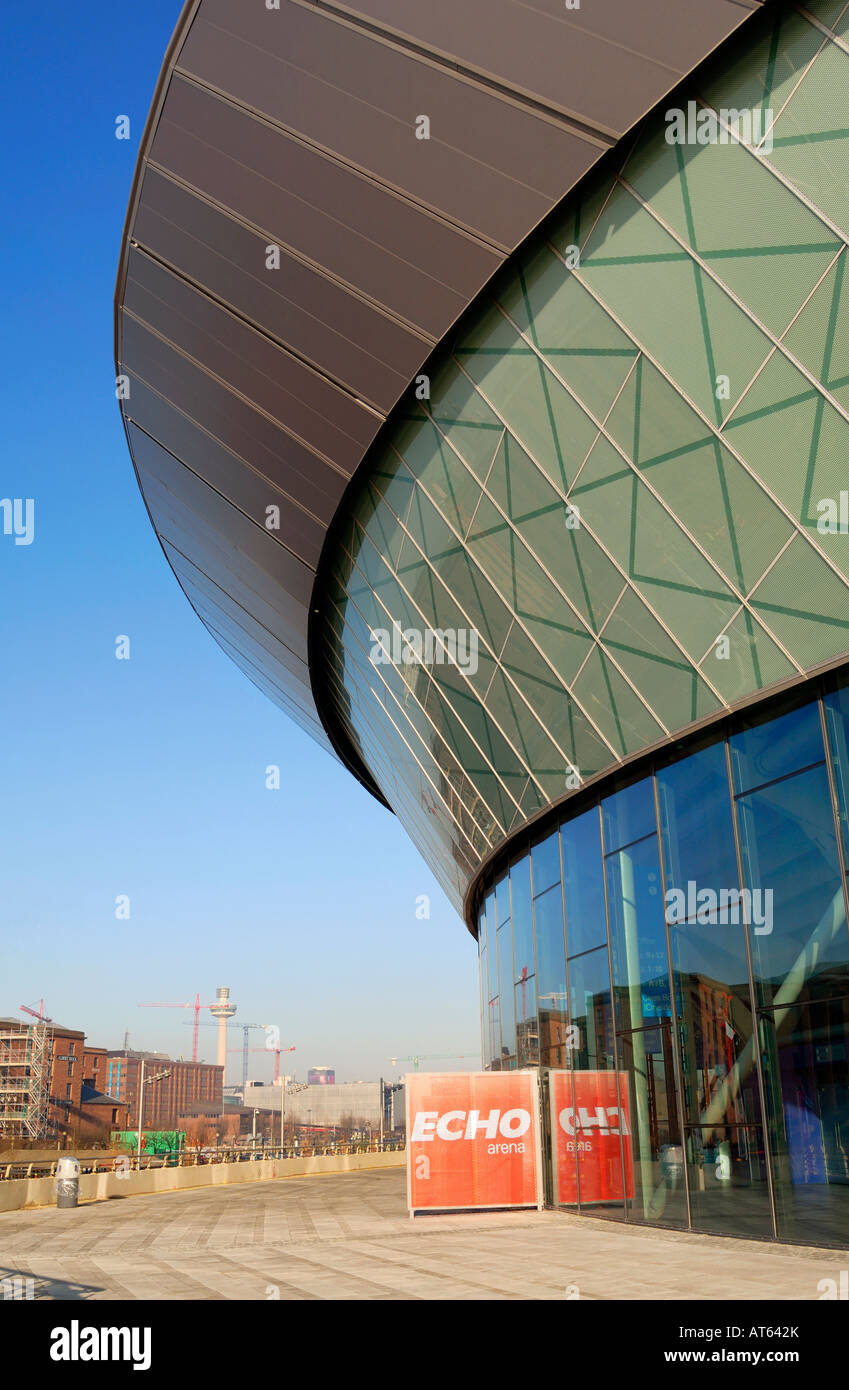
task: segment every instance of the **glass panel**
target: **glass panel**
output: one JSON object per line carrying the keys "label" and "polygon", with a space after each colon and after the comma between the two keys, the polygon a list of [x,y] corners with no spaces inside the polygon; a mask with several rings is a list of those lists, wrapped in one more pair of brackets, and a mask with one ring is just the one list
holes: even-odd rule
{"label": "glass panel", "polygon": [[738,792],[743,792],[822,760],[824,753],[817,703],[812,702],[777,718],[773,717],[747,727],[730,739],[731,757],[735,787]]}
{"label": "glass panel", "polygon": [[633,1196],[626,1204],[629,1220],[686,1227],[687,1217],[683,1168],[684,1158],[674,1079],[671,1028],[666,1020],[655,1027],[619,1035],[620,1060],[628,1078],[628,1122],[631,1133]]}
{"label": "glass panel", "polygon": [[537,1016],[536,981],[533,975],[520,979],[515,988],[517,1064],[518,1068],[539,1065],[539,1032]]}
{"label": "glass panel", "polygon": [[837,809],[843,843],[844,858],[849,857],[849,687],[843,687],[826,697],[824,702],[829,743],[834,775],[838,805]]}
{"label": "glass panel", "polygon": [[495,892],[497,923],[500,929],[504,922],[509,920],[511,915],[510,904],[509,879],[506,875],[495,884]]}
{"label": "glass panel", "polygon": [[570,1022],[578,1030],[572,1054],[572,1065],[578,1070],[611,1070],[614,1066],[613,1032],[607,948],[603,948],[569,961],[569,976]]}
{"label": "glass panel", "polygon": [[497,969],[497,956],[495,922],[495,900],[494,893],[489,893],[486,898],[484,906],[486,915],[487,925],[488,966],[486,989],[487,1002],[497,996],[498,992]]}
{"label": "glass panel", "polygon": [[606,854],[655,832],[656,828],[652,784],[651,778],[646,778],[606,798],[602,803],[605,845]]}
{"label": "glass panel", "polygon": [[602,860],[598,809],[594,808],[586,813],[563,825],[561,831],[568,954],[574,955],[593,948],[606,941]]}
{"label": "glass panel", "polygon": [[491,1054],[488,1021],[488,1000],[486,996],[487,986],[486,982],[487,974],[487,950],[485,945],[481,951],[479,975],[480,1010],[483,1055],[482,1062],[485,1069],[489,1067],[491,1060]]}
{"label": "glass panel", "polygon": [[817,767],[738,799],[745,882],[751,901],[730,907],[728,917],[738,919],[747,910],[753,925],[750,935],[753,970],[760,1003],[789,1004],[806,997],[826,997],[843,991],[849,962],[849,946],[833,816],[825,766]]}
{"label": "glass panel", "polygon": [[637,1026],[670,1012],[670,997],[663,906],[661,898],[657,838],[651,837],[607,858],[606,868],[617,1019],[618,1026]]}
{"label": "glass panel", "polygon": [[499,999],[497,995],[488,1001],[487,1010],[486,1029],[489,1041],[489,1054],[491,1061],[491,1069],[496,1070],[501,1070],[501,1044],[500,1011]]}
{"label": "glass panel", "polygon": [[513,939],[515,980],[519,981],[535,974],[533,924],[531,901],[530,866],[529,858],[525,857],[510,868],[510,884],[513,914]]}
{"label": "glass panel", "polygon": [[[743,961],[741,975],[735,985],[723,984],[701,971],[682,972],[678,995],[682,1008],[679,1030],[683,1083],[685,1122],[705,1128],[709,1124],[750,1124],[761,1120],[749,995]],[[711,924],[693,928],[674,928],[672,932],[673,951],[697,960],[704,935],[727,930]],[[691,932],[702,936],[694,946],[688,941],[681,947],[681,937]],[[742,938],[742,928],[735,928],[737,936]]]}
{"label": "glass panel", "polygon": [[760,1127],[727,1126],[708,1128],[691,1128],[686,1131],[686,1144],[692,1225],[693,1229],[754,1238],[772,1238],[773,1229],[762,1131]]}
{"label": "glass panel", "polygon": [[534,896],[537,896],[560,880],[559,840],[556,832],[539,844],[534,846],[531,852],[533,887]]}
{"label": "glass panel", "polygon": [[502,1068],[508,1059],[516,1057],[516,1024],[514,1008],[512,942],[511,925],[509,920],[498,928],[499,984],[499,995],[501,1003],[500,1038],[500,1054],[502,1058]]}
{"label": "glass panel", "polygon": [[[670,892],[687,892],[690,882],[694,890],[738,886],[731,807],[724,744],[719,743],[657,772],[658,797],[668,906]],[[693,916],[687,908],[670,914],[670,920]]]}
{"label": "glass panel", "polygon": [[540,1061],[544,1066],[561,1067],[568,1064],[566,974],[561,887],[558,885],[535,900],[534,907],[537,965],[537,982],[540,1030]]}
{"label": "glass panel", "polygon": [[761,1035],[769,1134],[773,1153],[778,1232],[781,1238],[845,1247],[849,1242],[849,1070],[847,1066],[847,1031],[849,1027],[849,1000],[844,999],[780,1009],[761,1017]]}

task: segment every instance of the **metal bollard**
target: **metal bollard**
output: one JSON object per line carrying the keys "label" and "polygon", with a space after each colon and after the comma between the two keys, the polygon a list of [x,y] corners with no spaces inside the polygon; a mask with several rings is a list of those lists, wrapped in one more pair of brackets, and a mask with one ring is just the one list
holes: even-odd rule
{"label": "metal bollard", "polygon": [[78,1204],[80,1169],[80,1162],[74,1157],[63,1157],[58,1160],[56,1174],[57,1208],[76,1208]]}

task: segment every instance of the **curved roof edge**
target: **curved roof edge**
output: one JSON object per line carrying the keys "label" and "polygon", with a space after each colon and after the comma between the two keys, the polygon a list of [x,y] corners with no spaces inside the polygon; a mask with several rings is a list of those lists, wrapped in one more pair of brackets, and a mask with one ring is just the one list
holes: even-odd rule
{"label": "curved roof edge", "polygon": [[[422,10],[415,0],[280,0],[279,10],[241,7],[232,0],[187,0],[170,42],[142,137],[124,229],[115,292],[115,374],[129,383],[121,414],[139,486],[164,553],[201,621],[241,669],[384,801],[371,776],[331,712],[317,673],[313,622],[334,527],[355,480],[410,384],[504,264],[621,138],[769,0],[679,0],[678,26],[669,27],[667,0],[612,0],[588,13],[544,2],[532,10],[508,0],[469,0],[460,16],[453,0],[436,0]],[[416,139],[426,112],[429,138]]]}

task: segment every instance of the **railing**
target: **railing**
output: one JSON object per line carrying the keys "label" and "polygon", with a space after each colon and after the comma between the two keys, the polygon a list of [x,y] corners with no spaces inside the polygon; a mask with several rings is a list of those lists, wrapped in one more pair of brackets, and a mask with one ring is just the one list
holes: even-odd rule
{"label": "railing", "polygon": [[[122,1171],[145,1171],[158,1168],[195,1166],[213,1163],[256,1161],[264,1159],[291,1159],[305,1157],[342,1155],[383,1152],[404,1152],[407,1146],[402,1140],[372,1144],[358,1143],[325,1147],[301,1146],[225,1149],[207,1152],[185,1151],[178,1154],[144,1155],[140,1158],[127,1154],[86,1160],[84,1156],[79,1156],[81,1174]],[[0,1155],[0,1181],[55,1176],[57,1160],[19,1161],[4,1164]]]}

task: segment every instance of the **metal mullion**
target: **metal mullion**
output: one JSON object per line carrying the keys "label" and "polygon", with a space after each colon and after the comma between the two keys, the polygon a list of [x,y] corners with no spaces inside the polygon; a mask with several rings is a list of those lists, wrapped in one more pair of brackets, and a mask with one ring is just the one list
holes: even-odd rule
{"label": "metal mullion", "polygon": [[[638,366],[641,356],[638,348],[634,359],[622,383],[604,417],[603,423],[606,424],[615,408]],[[569,491],[572,492],[578,484],[580,476],[599,440],[602,436],[600,429],[583,460],[579,466],[571,482]]]}
{"label": "metal mullion", "polygon": [[[541,660],[551,671],[567,697],[573,700],[581,714],[608,750],[614,765],[622,761],[621,755],[617,753],[591,716],[584,708],[580,700],[574,696],[559,673],[528,631],[513,608],[511,602],[503,597],[491,577],[467,548],[464,540],[458,536],[456,531],[429,494],[426,494],[429,502],[445,524],[456,538],[463,552],[474,567],[479,571],[486,582],[494,589],[515,624],[517,624]],[[439,582],[451,596],[460,612],[466,613],[464,608],[446,582],[439,576],[438,572],[395,512],[385,503],[404,531],[406,537],[434,574]],[[535,713],[530,703],[503,667],[502,673],[563,757],[565,763],[571,766],[571,760],[563,751],[551,732],[545,726]],[[405,460],[405,466],[416,484],[420,485]]]}
{"label": "metal mullion", "polygon": [[[840,35],[830,29],[804,6],[794,5],[795,12],[801,16],[825,36],[828,41],[818,50],[817,57],[832,44],[838,47],[845,55],[849,56],[849,46]],[[845,13],[844,8],[836,18],[841,18]]]}
{"label": "metal mullion", "polygon": [[[607,431],[606,424],[599,422],[589,409],[580,399],[566,380],[530,341],[507,314],[501,310],[507,320],[539,358],[609,444],[622,459],[625,466],[643,485],[680,532],[684,534],[694,547],[717,575],[724,586],[730,590],[732,597],[745,606],[747,602],[745,595],[737,587],[736,583],[727,577],[707,551],[689,530],[636,464],[631,460],[618,443]],[[670,628],[645,595],[641,592],[616,558],[582,517],[580,526],[587,532],[634,591],[682,655],[686,663],[692,667],[694,662],[681,644],[681,640]],[[726,703],[720,692],[703,672],[698,672],[722,706]],[[466,372],[471,383],[490,407],[499,417],[503,417]],[[651,358],[642,346],[632,339],[638,352],[654,365]],[[567,503],[574,486],[573,482],[567,494],[562,494],[554,483],[549,480],[552,486]],[[631,336],[629,332],[614,315],[610,314],[622,331]],[[592,296],[606,313],[611,313],[597,296]],[[802,669],[789,654],[785,653],[800,674]],[[573,271],[580,284],[587,288],[579,275]],[[525,450],[539,469],[539,464],[527,450]],[[677,393],[682,394],[674,383],[669,381]],[[455,357],[454,362],[466,371]]]}
{"label": "metal mullion", "polygon": [[[395,770],[391,765],[387,766],[382,758],[381,744],[371,730],[371,726],[366,719],[367,731],[365,735],[360,731],[360,737],[370,757],[370,763],[376,770],[383,770],[385,785],[393,790],[392,805],[401,807],[406,813],[413,828],[410,832],[412,838],[428,860],[436,862],[438,879],[449,894],[455,890],[462,891],[459,885],[455,885],[451,875],[442,871],[443,862],[451,861],[456,864],[457,851],[462,851],[464,871],[468,860],[469,872],[474,873],[476,864],[480,864],[480,856],[468,836],[458,824],[461,839],[453,836],[450,828],[453,817],[444,824],[445,837],[448,841],[429,832],[430,821],[422,816],[420,808],[414,804],[407,787],[398,781]],[[466,847],[461,841],[466,841],[470,847]]]}
{"label": "metal mullion", "polygon": [[[485,485],[491,473],[496,458],[505,438],[507,431],[503,425],[500,435],[485,474],[483,482],[478,479],[480,487],[480,494],[471,517],[465,531],[463,539],[464,544],[473,527],[476,516],[485,495],[489,495],[485,489]],[[439,427],[435,418],[426,406],[427,416],[446,444],[451,447],[450,442]],[[459,452],[455,449],[454,453],[460,458]]]}
{"label": "metal mullion", "polygon": [[[841,245],[834,256],[815,283],[795,314],[780,336],[780,341],[783,342],[825,280],[846,250],[846,245]],[[754,375],[723,420],[719,428],[721,433],[725,430],[754,385],[767,367],[773,360],[778,350],[776,345],[758,368]]]}
{"label": "metal mullion", "polygon": [[[485,497],[496,509],[509,527],[512,534],[516,535],[522,544],[546,576],[558,590],[580,624],[586,628],[588,635],[594,636],[591,629],[570,598],[560,587],[553,575],[529,546],[515,526],[514,522],[503,510],[491,492],[484,485],[480,484],[481,488],[481,500]],[[503,417],[474,382],[458,359],[452,357],[452,361],[468,379],[476,393],[502,422],[505,434],[509,433],[511,438],[515,440],[540,471],[542,477],[547,477],[536,460],[519,441]],[[439,432],[445,442],[468,472],[476,477],[463,457],[443,433],[435,419],[429,415],[431,422]],[[463,545],[471,531],[471,526],[463,539]],[[428,493],[429,500],[433,500]]]}
{"label": "metal mullion", "polygon": [[[491,769],[496,778],[507,790],[511,800],[518,810],[521,810],[520,804],[501,781],[498,773],[488,757],[470,731],[460,715],[456,710],[441,687],[437,686],[437,691],[442,701],[447,705],[467,734],[470,739],[481,754],[483,759]],[[525,761],[524,757],[514,748],[512,743],[505,733],[498,722],[488,710],[486,710],[487,716],[498,731],[516,757],[517,761],[537,788],[541,795],[543,795],[543,788],[537,784],[536,779],[530,768]],[[406,596],[412,607],[419,615],[423,620],[425,616],[397,574],[393,571],[388,572]],[[385,604],[362,571],[358,565],[354,557],[345,550],[358,572],[369,586],[371,592],[380,605],[391,619],[391,615]],[[458,672],[468,684],[472,697],[480,704],[480,697],[471,682],[458,665]],[[349,601],[353,603],[364,622],[366,621],[353,598],[349,596]],[[457,606],[460,611],[463,611],[461,606],[458,602]],[[493,661],[498,665],[497,659],[493,656]],[[429,566],[431,563],[424,557]],[[380,557],[384,564],[383,557]]]}
{"label": "metal mullion", "polygon": [[[480,754],[482,759],[487,765],[495,778],[508,794],[515,807],[519,810],[519,804],[515,797],[511,794],[491,761],[453,706],[440,686],[435,682],[423,663],[419,663],[425,671],[429,680],[434,686],[441,703],[448,707],[450,711]],[[437,727],[429,714],[413,691],[407,687],[409,695],[413,698],[418,707],[452,758],[464,772],[458,756],[452,749],[445,736]],[[495,823],[499,823],[498,818],[486,802],[484,798],[476,788],[476,793],[487,808]],[[364,623],[367,621],[353,597],[349,596],[347,601],[351,603]],[[391,694],[396,703],[401,707],[398,697],[385,680],[384,684]],[[364,651],[363,645],[356,636],[352,635],[359,648]],[[532,777],[530,770],[523,765],[523,769],[527,776]],[[376,591],[371,590],[373,597],[378,598]],[[386,612],[385,605],[378,599]],[[334,606],[338,607],[335,600],[332,600]],[[469,783],[474,786],[470,776]],[[416,730],[417,736],[422,737]],[[538,789],[542,792],[542,788]]]}
{"label": "metal mullion", "polygon": [[[770,637],[770,632],[759,618],[755,611],[746,605],[742,605],[732,616],[700,659],[699,668],[709,655],[718,638],[723,635],[743,611],[748,612],[754,623],[762,628],[766,635]],[[750,591],[750,598],[761,585],[796,538],[795,534],[791,534]]]}
{"label": "metal mullion", "polygon": [[661,885],[663,915],[670,989],[672,1045],[674,1076],[679,1113],[679,1130],[681,1134],[686,1209],[688,1230],[693,1230],[688,1158],[684,1130],[686,1115],[684,1091],[683,1066],[679,1033],[679,1022],[676,1004],[677,986],[673,955],[671,945],[671,935],[666,908],[666,872],[660,809],[660,803],[656,772],[653,767],[651,774]]}
{"label": "metal mullion", "polygon": [[[602,637],[604,629],[613,617],[625,592],[632,592],[629,585],[625,584],[619,594],[610,612],[598,632],[594,637],[593,642],[580,666],[573,677],[573,684],[577,683],[585,667],[593,654],[602,645]],[[605,649],[604,654],[609,655]]]}
{"label": "metal mullion", "polygon": [[[630,458],[615,438],[609,433],[605,422],[600,421],[548,358],[526,336],[510,316],[498,306],[503,315],[573,400],[621,458],[629,470],[637,475],[674,523],[687,537],[727,587],[736,593],[736,584],[727,578],[710,555],[640,470],[638,465]],[[636,349],[651,360],[643,348],[618,321],[614,320],[632,341]],[[583,279],[574,269],[573,274],[580,284],[586,288]],[[610,313],[600,300],[593,296],[605,312]],[[575,484],[568,489],[570,496]]]}
{"label": "metal mullion", "polygon": [[[572,1011],[571,978],[568,947],[568,929],[566,915],[565,886],[566,881],[563,851],[563,837],[560,831],[560,821],[558,820],[556,831],[558,843],[558,857],[560,865],[561,905],[561,927],[564,953],[564,966],[566,993],[565,1008],[569,1029],[574,1026]],[[575,1163],[577,1208],[580,1215],[582,1210],[580,1161],[579,1154],[577,1125],[575,1125]],[[574,1115],[576,1104],[574,1049],[569,1048],[569,1072]],[[556,1161],[552,1146],[551,1163]]]}
{"label": "metal mullion", "polygon": [[844,899],[845,926],[849,931],[849,884],[847,884],[847,866],[842,831],[838,813],[839,805],[833,759],[829,737],[828,721],[826,717],[824,696],[820,693],[818,700],[820,721],[825,753],[825,761],[835,829],[837,849]]}
{"label": "metal mullion", "polygon": [[783,343],[754,313],[735,292],[703,258],[701,254],[688,245],[675,230],[671,227],[627,180],[620,178],[622,186],[708,277],[740,310],[744,315],[782,354],[820,395],[821,394],[849,424],[849,411],[832,396],[827,387],[814,376],[789,350]]}
{"label": "metal mullion", "polygon": [[[450,747],[447,741],[436,727],[425,709],[414,693],[410,691],[413,699],[429,725],[433,728],[434,732],[446,749],[450,756],[467,778],[470,786],[474,788],[476,794],[489,813],[495,825],[499,826],[502,831],[502,835],[507,835],[506,827],[501,827],[499,818],[488,804],[482,794],[475,786],[469,774],[463,769],[458,756]],[[387,681],[383,680],[382,674],[374,663],[368,663],[379,676],[387,692],[398,708],[403,716],[404,711],[397,696]],[[349,656],[368,684],[367,671],[356,658],[349,648],[345,648],[348,652]],[[503,787],[503,783],[485,755],[479,748],[475,740],[472,739],[485,762],[490,766],[492,772],[499,784]],[[478,824],[477,818],[471,808],[467,806],[465,796],[458,797],[473,821]],[[357,636],[351,630],[350,637],[357,645],[360,650],[364,653],[365,649]],[[366,623],[366,619],[356,604],[355,600],[349,596],[348,600],[355,608],[362,620]],[[408,722],[416,737],[417,736],[424,746],[424,740],[421,735],[409,719]],[[493,843],[489,834],[483,830],[483,827],[479,827],[482,834],[491,848]],[[434,757],[433,752],[429,750],[434,762],[438,764],[438,760]],[[510,800],[517,805],[514,797],[510,796]],[[334,600],[331,600],[336,608],[338,612],[338,606]],[[387,706],[382,706],[385,710]],[[469,734],[470,739],[473,737]],[[432,679],[428,674],[428,678]]]}
{"label": "metal mullion", "polygon": [[[611,1021],[617,1102],[620,1120],[620,1162],[622,1178],[622,1201],[623,1215],[626,1223],[632,1224],[628,1207],[627,1186],[621,1118],[623,1113],[620,1080],[621,1062],[619,1054],[619,1030],[617,1026],[617,1007],[615,979],[612,951],[611,918],[607,881],[607,859],[601,797],[597,803],[599,823],[601,858],[601,868],[607,944],[609,986],[611,1009]],[[632,1126],[632,1167],[634,1157],[633,1146],[634,1129]]]}
{"label": "metal mullion", "polygon": [[[761,1110],[761,1123],[774,1239],[779,1240],[772,1148],[770,1141],[770,1118],[767,1106],[761,1054],[760,1017],[755,986],[748,921],[744,921],[743,927],[752,1032],[754,1060],[758,1085],[758,1092]],[[742,892],[745,880],[743,870],[742,848],[738,817],[738,798],[735,794],[729,735],[726,730],[724,742],[726,769],[738,878],[738,888]]]}
{"label": "metal mullion", "polygon": [[[619,572],[624,584],[631,588],[680,653],[685,663],[690,668],[695,670],[692,659],[681,645],[680,640],[670,629],[648,600],[633,583],[617,559],[608,550],[606,546],[582,518],[580,523],[581,529],[585,531],[599,548],[615,569]],[[528,552],[550,580],[554,586],[571,608],[575,611],[571,600],[562,589],[556,579],[552,576],[547,568],[539,559],[510,520],[502,510],[496,500],[489,493],[487,495],[491,503],[507,523],[511,530],[519,539]],[[664,722],[633,683],[630,678],[610,651],[605,651],[605,655],[611,661],[641,702],[668,736],[670,732],[666,727]],[[454,358],[455,363],[464,374],[481,397],[499,418],[503,420],[503,416],[469,375],[458,359]],[[568,503],[568,496],[572,494],[563,494],[559,489],[548,477],[537,461],[524,446],[520,444],[524,451],[547,480],[560,498]],[[698,673],[708,686],[720,704],[724,706],[725,702],[719,690],[715,688],[709,678],[702,673]],[[643,476],[636,472],[635,468],[626,457],[622,455],[628,467],[641,481]],[[599,425],[599,429],[616,449],[621,454],[619,447],[604,431],[604,427]],[[591,637],[595,638],[597,634],[593,633],[586,621],[579,613],[580,620],[587,629]],[[685,530],[674,514],[669,512],[671,518],[679,530]],[[711,566],[725,583],[724,577],[711,559]],[[586,412],[586,408],[581,404],[577,397],[573,397],[580,408]],[[662,503],[664,511],[668,511],[667,505]],[[566,687],[573,699],[571,687]],[[649,490],[655,496],[653,488],[649,486]],[[508,319],[512,326],[516,327],[512,320]],[[558,679],[563,683],[562,677],[558,675]],[[545,359],[539,358],[545,365]],[[738,599],[741,603],[746,600]],[[622,760],[616,755],[618,761]],[[661,498],[655,498],[660,502]],[[582,665],[586,663],[586,657]],[[573,395],[570,389],[569,394]],[[596,424],[595,419],[592,424]]]}
{"label": "metal mullion", "polygon": [[[480,854],[433,782],[427,770],[420,761],[401,729],[396,723],[386,706],[381,706],[388,721],[392,725],[401,741],[408,749],[410,755],[418,765],[425,779],[432,787],[436,796],[442,803],[449,816],[469,845],[474,859],[480,862]],[[475,823],[483,838],[491,845],[489,838],[475,819]],[[337,678],[331,677],[338,688],[339,684]],[[342,694],[347,693],[344,687],[339,687]],[[353,661],[353,657],[349,655],[349,659]]]}
{"label": "metal mullion", "polygon": [[[822,43],[813,56],[804,67],[800,75],[782,104],[770,126],[770,131],[774,130],[775,125],[782,115],[813,67],[817,59],[827,48],[827,43]],[[759,149],[766,137],[766,132],[758,145],[751,148]],[[798,5],[793,7],[797,14],[801,13]]]}
{"label": "metal mullion", "polygon": [[[715,438],[741,466],[773,504],[786,518],[795,532],[806,542],[834,573],[846,588],[846,578],[832,560],[810,539],[805,529],[784,504],[769,488],[729,440],[719,432],[718,428],[690,398],[646,348],[643,344],[633,340],[650,363],[702,421]],[[624,332],[629,332],[612,308],[607,305],[574,270],[573,273],[586,290]],[[804,674],[804,670],[780,640],[770,628],[765,628],[771,639],[799,674]],[[747,599],[743,596],[740,600],[747,610],[752,612]],[[674,517],[679,529],[685,530],[678,519]]]}
{"label": "metal mullion", "polygon": [[[446,740],[432,724],[419,701],[415,702],[445,749],[452,762],[466,779],[459,787],[454,784],[448,770],[441,765],[434,751],[428,747],[424,737],[406,713],[398,697],[388,684],[384,682],[387,692],[408,724],[413,735],[420,741],[430,757],[446,778],[454,791],[460,804],[490,848],[494,847],[492,834],[481,825],[478,813],[469,802],[469,792],[485,808],[493,824],[501,833],[495,844],[507,834],[507,830],[463,767],[457,755],[450,747]],[[348,648],[349,659],[362,678],[367,681],[367,673]],[[381,705],[391,720],[391,714],[385,705]],[[405,741],[413,752],[413,746],[406,736]]]}

